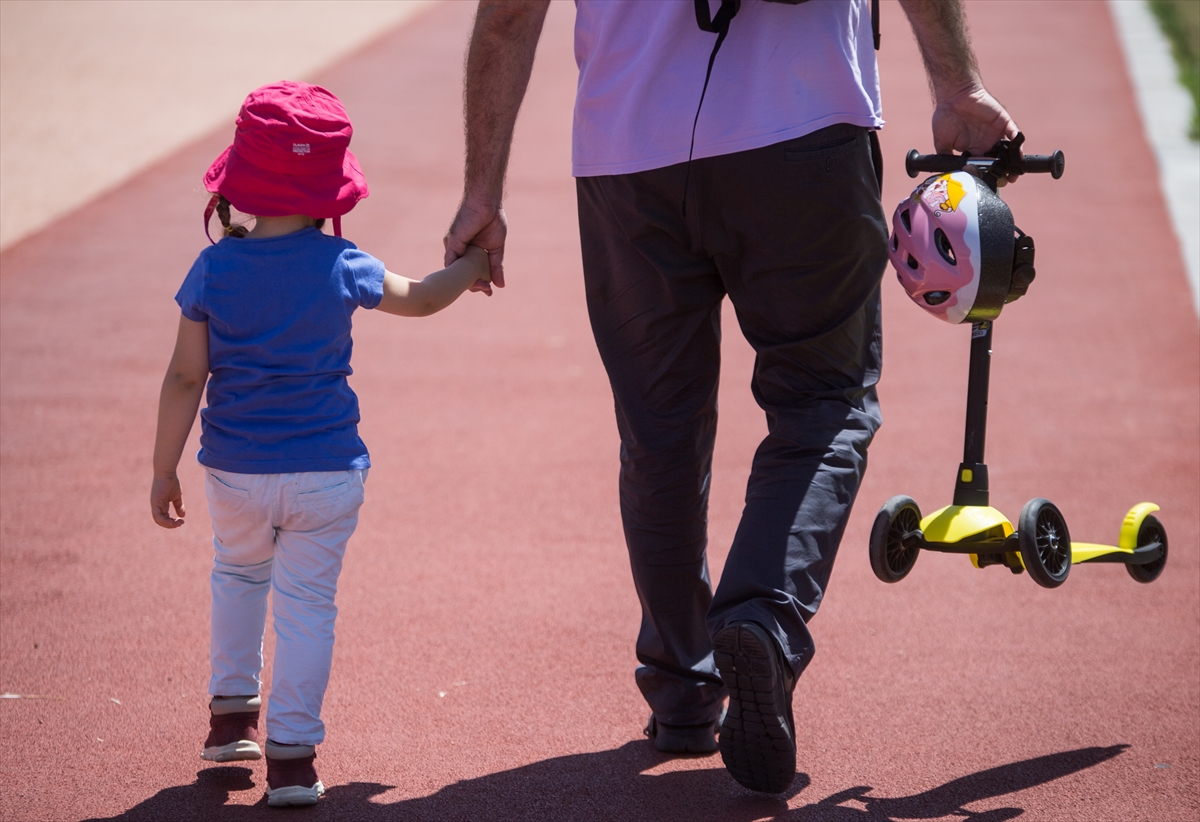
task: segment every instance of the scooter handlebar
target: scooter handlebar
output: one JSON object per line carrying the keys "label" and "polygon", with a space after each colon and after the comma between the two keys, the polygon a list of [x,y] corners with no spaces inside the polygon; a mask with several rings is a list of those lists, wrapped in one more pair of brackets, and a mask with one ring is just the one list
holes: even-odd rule
{"label": "scooter handlebar", "polygon": [[939,154],[921,155],[915,148],[907,153],[905,164],[906,172],[910,178],[915,178],[921,173],[947,173],[961,170],[966,166],[967,155]]}
{"label": "scooter handlebar", "polygon": [[1065,156],[1061,150],[1057,150],[1050,155],[1027,155],[1023,156],[1024,173],[1049,173],[1053,179],[1060,179],[1065,169]]}
{"label": "scooter handlebar", "polygon": [[[981,171],[989,171],[1000,162],[997,157],[944,154],[921,155],[914,148],[906,156],[905,168],[909,178],[915,178],[921,173],[945,173],[963,170],[969,167],[974,167]],[[1049,173],[1053,179],[1060,179],[1065,169],[1065,156],[1060,149],[1049,155],[1020,155],[1009,157],[1002,163],[1003,169],[995,169],[998,177],[1012,177],[1027,173]]]}

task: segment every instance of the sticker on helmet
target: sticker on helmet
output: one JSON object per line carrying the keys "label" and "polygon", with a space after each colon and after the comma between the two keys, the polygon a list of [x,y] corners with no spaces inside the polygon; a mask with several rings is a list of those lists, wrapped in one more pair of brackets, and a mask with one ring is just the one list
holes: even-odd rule
{"label": "sticker on helmet", "polygon": [[949,174],[932,178],[921,188],[919,196],[922,200],[932,211],[934,215],[939,217],[944,213],[952,213],[956,211],[965,194],[964,186]]}

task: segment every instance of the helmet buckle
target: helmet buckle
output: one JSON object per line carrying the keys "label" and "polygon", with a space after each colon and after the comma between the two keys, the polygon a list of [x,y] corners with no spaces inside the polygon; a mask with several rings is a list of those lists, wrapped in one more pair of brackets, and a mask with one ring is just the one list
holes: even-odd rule
{"label": "helmet buckle", "polygon": [[1015,242],[1011,283],[1005,303],[1010,303],[1025,295],[1029,286],[1036,277],[1036,271],[1034,265],[1034,243],[1033,238],[1021,232]]}

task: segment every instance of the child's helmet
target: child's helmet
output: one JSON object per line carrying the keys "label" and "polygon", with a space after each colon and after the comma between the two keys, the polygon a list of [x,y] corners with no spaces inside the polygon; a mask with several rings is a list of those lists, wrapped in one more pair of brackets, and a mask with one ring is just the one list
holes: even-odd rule
{"label": "child's helmet", "polygon": [[[935,316],[950,323],[975,322],[994,319],[1008,301],[1024,293],[1024,285],[1014,284],[1014,221],[1008,206],[983,182],[971,174],[962,171],[932,176],[920,184],[897,208],[893,218],[893,232],[888,253],[900,281],[912,300]],[[1028,278],[1033,279],[1030,265]]]}
{"label": "child's helmet", "polygon": [[337,218],[351,210],[369,192],[361,167],[348,147],[354,129],[340,100],[326,89],[304,83],[283,81],[255,89],[246,99],[237,118],[233,144],[217,158],[204,177],[205,190],[224,197],[239,211],[257,216],[285,216],[296,214],[317,218]]}

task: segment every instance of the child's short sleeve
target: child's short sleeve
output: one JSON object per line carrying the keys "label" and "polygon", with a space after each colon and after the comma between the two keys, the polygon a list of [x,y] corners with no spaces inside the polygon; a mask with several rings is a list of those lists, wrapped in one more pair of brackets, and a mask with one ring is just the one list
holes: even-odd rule
{"label": "child's short sleeve", "polygon": [[203,309],[204,297],[205,265],[201,256],[193,264],[180,288],[175,296],[175,300],[179,305],[184,317],[195,322],[204,322],[208,320],[208,313]]}
{"label": "child's short sleeve", "polygon": [[359,306],[369,309],[375,308],[382,301],[385,266],[380,260],[356,248],[348,248],[341,253],[339,260],[347,288],[351,295],[356,295]]}

